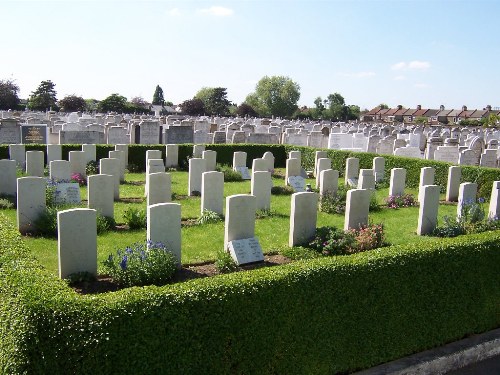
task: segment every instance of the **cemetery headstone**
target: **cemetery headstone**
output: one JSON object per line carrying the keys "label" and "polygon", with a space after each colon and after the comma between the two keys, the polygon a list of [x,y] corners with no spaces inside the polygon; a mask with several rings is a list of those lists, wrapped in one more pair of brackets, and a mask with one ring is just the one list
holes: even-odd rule
{"label": "cemetery headstone", "polygon": [[352,189],[347,192],[346,201],[346,205],[344,226],[344,230],[359,229],[360,227],[368,224],[369,205],[372,191],[365,189]]}
{"label": "cemetery headstone", "polygon": [[446,194],[446,201],[451,202],[456,202],[458,199],[460,185],[461,177],[461,167],[455,166],[450,166],[448,170],[448,174]]}
{"label": "cemetery headstone", "polygon": [[42,177],[23,177],[17,179],[17,226],[20,233],[24,235],[29,232],[36,232],[35,222],[46,207],[46,180]]}
{"label": "cemetery headstone", "polygon": [[405,186],[406,180],[406,169],[402,168],[392,168],[391,171],[390,183],[389,192],[389,196],[399,196],[404,195]]}
{"label": "cemetery headstone", "polygon": [[147,208],[147,239],[155,243],[161,242],[173,254],[176,259],[177,265],[179,268],[181,265],[181,205],[177,203],[158,203],[160,204],[149,205]]}
{"label": "cemetery headstone", "polygon": [[148,206],[160,203],[167,203],[171,201],[172,192],[171,191],[171,174],[164,172],[154,172],[149,174],[149,181],[147,197],[147,206]]}
{"label": "cemetery headstone", "polygon": [[457,219],[461,218],[464,213],[464,210],[469,206],[476,203],[477,189],[477,184],[475,183],[466,182],[460,184],[459,191],[457,209]]}
{"label": "cemetery headstone", "polygon": [[207,151],[203,151],[202,157],[205,161],[206,159],[206,171],[214,171],[216,168],[216,158],[217,154],[216,151],[210,150],[205,150]]}
{"label": "cemetery headstone", "polygon": [[198,194],[201,194],[202,180],[202,173],[207,172],[206,163],[206,159],[198,158],[190,158],[189,161],[189,166],[188,189],[188,195],[191,196]]}
{"label": "cemetery headstone", "polygon": [[500,218],[500,181],[494,181],[493,183],[491,196],[490,199],[489,209],[488,214],[488,218],[492,220],[499,220]]}
{"label": "cemetery headstone", "polygon": [[102,215],[106,217],[114,218],[114,177],[110,175],[100,174],[96,174],[87,177],[88,184],[87,197],[89,209],[94,209]]}
{"label": "cemetery headstone", "polygon": [[220,215],[224,214],[223,213],[223,207],[224,179],[224,174],[221,172],[213,171],[210,171],[202,173],[201,200],[201,215],[206,210],[212,211]]}
{"label": "cemetery headstone", "polygon": [[119,200],[120,195],[119,191],[120,183],[120,159],[108,158],[100,158],[100,166],[99,170],[101,174],[112,175],[114,180],[114,199]]}
{"label": "cemetery headstone", "polygon": [[317,219],[317,210],[318,194],[311,192],[300,192],[292,194],[291,205],[290,221],[289,242],[290,247],[307,244],[315,235]]}
{"label": "cemetery headstone", "polygon": [[47,125],[40,124],[34,125],[21,125],[21,143],[26,144],[47,144]]}
{"label": "cemetery headstone", "polygon": [[15,160],[18,168],[24,169],[25,168],[26,156],[25,145],[17,144],[10,144],[9,147],[9,156],[10,160]]}
{"label": "cemetery headstone", "polygon": [[177,144],[167,144],[166,147],[166,154],[165,167],[168,168],[174,168],[178,167],[179,163],[178,161],[179,147]]}
{"label": "cemetery headstone", "polygon": [[266,171],[255,171],[252,173],[251,186],[251,195],[256,196],[256,210],[270,210],[271,200],[271,196],[272,182],[271,173]]}
{"label": "cemetery headstone", "polygon": [[16,160],[0,159],[0,194],[5,195],[12,196],[16,196],[17,183],[16,179],[17,177],[16,164]]}
{"label": "cemetery headstone", "polygon": [[424,235],[432,233],[437,225],[437,218],[439,205],[439,201],[440,187],[436,185],[425,185],[421,187],[420,201],[418,222],[417,229],[417,235]]}
{"label": "cemetery headstone", "polygon": [[337,193],[338,189],[338,185],[339,173],[337,170],[328,169],[326,170],[322,170],[319,175],[320,177],[320,196],[323,196],[329,194],[333,195]]}
{"label": "cemetery headstone", "polygon": [[26,151],[26,174],[29,176],[44,177],[44,151]]}
{"label": "cemetery headstone", "polygon": [[357,158],[351,157],[346,159],[345,181],[346,182],[344,182],[346,186],[352,186],[356,187],[358,182],[357,179],[358,179],[359,169],[359,159]]}

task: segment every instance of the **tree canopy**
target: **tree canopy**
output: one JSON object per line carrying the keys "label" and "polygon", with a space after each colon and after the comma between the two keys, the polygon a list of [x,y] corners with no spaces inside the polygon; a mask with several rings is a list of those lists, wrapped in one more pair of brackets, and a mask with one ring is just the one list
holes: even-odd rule
{"label": "tree canopy", "polygon": [[97,108],[99,112],[112,112],[110,111],[119,112],[124,112],[126,107],[127,98],[116,93],[114,93],[98,103]]}
{"label": "tree canopy", "polygon": [[12,80],[0,80],[0,110],[8,110],[10,109],[15,110],[19,104],[20,100],[18,96],[19,88],[17,84]]}
{"label": "tree canopy", "polygon": [[65,97],[59,101],[58,106],[59,104],[60,110],[61,110],[65,112],[78,112],[78,111],[82,112],[86,110],[87,106],[86,100],[82,98],[73,94]]}
{"label": "tree canopy", "polygon": [[154,92],[153,97],[152,104],[155,105],[159,105],[164,106],[165,104],[163,89],[158,85],[157,85]]}
{"label": "tree canopy", "polygon": [[195,99],[197,98],[193,99],[187,100],[180,104],[181,109],[183,113],[194,116],[197,115],[203,115],[205,112],[205,110],[203,102],[201,99]]}
{"label": "tree canopy", "polygon": [[213,115],[228,115],[231,102],[227,98],[227,88],[218,87],[214,88],[210,87],[204,87],[198,91],[194,98],[199,99],[203,102],[206,114]]}
{"label": "tree canopy", "polygon": [[265,76],[257,83],[255,92],[248,95],[245,102],[251,106],[262,116],[272,116],[287,117],[292,116],[297,108],[297,104],[300,97],[300,86],[288,77],[282,76]]}
{"label": "tree canopy", "polygon": [[259,115],[258,114],[254,109],[253,107],[246,103],[241,103],[236,109],[236,114],[239,116],[243,117],[247,116],[252,117],[256,117]]}
{"label": "tree canopy", "polygon": [[57,97],[56,99],[57,94],[55,90],[55,84],[50,80],[42,81],[36,90],[32,92],[28,100],[28,108],[32,110],[36,110],[43,111],[50,109],[58,109],[57,104]]}

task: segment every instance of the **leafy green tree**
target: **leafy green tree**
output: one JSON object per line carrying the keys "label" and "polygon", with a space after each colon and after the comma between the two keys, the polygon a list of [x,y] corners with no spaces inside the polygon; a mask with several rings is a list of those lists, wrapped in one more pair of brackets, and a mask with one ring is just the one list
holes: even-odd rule
{"label": "leafy green tree", "polygon": [[130,100],[130,103],[137,107],[138,107],[149,110],[150,104],[143,98],[139,96],[137,97],[135,97]]}
{"label": "leafy green tree", "polygon": [[114,93],[98,103],[97,108],[99,112],[124,112],[127,102],[127,98],[116,93]]}
{"label": "leafy green tree", "polygon": [[389,106],[387,105],[388,104],[382,103],[377,106],[381,109],[389,109]]}
{"label": "leafy green tree", "polygon": [[484,119],[483,125],[487,127],[496,127],[500,121],[500,116],[496,114],[491,113],[486,119]]}
{"label": "leafy green tree", "polygon": [[163,89],[158,85],[157,84],[153,97],[152,104],[155,105],[160,105],[165,106],[166,103],[165,102],[164,98]]}
{"label": "leafy green tree", "polygon": [[227,115],[229,112],[229,107],[231,106],[231,102],[227,98],[227,88],[218,87],[214,88],[210,87],[204,87],[198,91],[194,98],[202,100],[205,108],[205,112],[210,115]]}
{"label": "leafy green tree", "polygon": [[349,105],[348,108],[348,120],[355,120],[360,118],[361,111],[359,106],[355,105]]}
{"label": "leafy green tree", "polygon": [[13,80],[0,80],[0,110],[16,109],[18,107],[20,100],[18,96],[19,86],[15,84]]}
{"label": "leafy green tree", "polygon": [[199,115],[203,115],[205,112],[205,110],[203,102],[201,99],[195,99],[197,98],[193,99],[187,100],[180,104],[181,109],[183,113],[194,116]]}
{"label": "leafy green tree", "polygon": [[265,76],[257,83],[255,92],[248,95],[245,102],[251,106],[262,116],[268,116],[272,115],[282,117],[287,117],[292,116],[297,108],[297,103],[300,97],[300,86],[288,77],[282,76]]}
{"label": "leafy green tree", "polygon": [[416,116],[415,123],[418,124],[427,124],[428,120],[426,117],[422,116],[418,116],[417,118]]}
{"label": "leafy green tree", "polygon": [[98,105],[99,101],[95,99],[85,99],[86,107],[85,105],[85,110],[91,112],[95,111],[98,109]]}
{"label": "leafy green tree", "polygon": [[65,97],[61,100],[58,103],[61,110],[61,111],[68,112],[78,112],[78,111],[82,112],[86,110],[87,104],[85,100],[81,97],[77,96],[73,94]]}
{"label": "leafy green tree", "polygon": [[329,94],[327,98],[324,102],[328,109],[328,114],[332,119],[337,120],[347,120],[349,110],[345,103],[345,100],[341,94],[337,93]]}
{"label": "leafy green tree", "polygon": [[244,102],[239,106],[238,106],[236,110],[236,114],[241,117],[249,116],[250,117],[256,117],[259,115],[258,114],[251,105],[248,104]]}
{"label": "leafy green tree", "polygon": [[28,108],[32,110],[36,110],[43,111],[50,109],[58,109],[57,104],[56,106],[57,101],[55,88],[55,84],[50,80],[42,81],[36,90],[32,92],[28,100]]}

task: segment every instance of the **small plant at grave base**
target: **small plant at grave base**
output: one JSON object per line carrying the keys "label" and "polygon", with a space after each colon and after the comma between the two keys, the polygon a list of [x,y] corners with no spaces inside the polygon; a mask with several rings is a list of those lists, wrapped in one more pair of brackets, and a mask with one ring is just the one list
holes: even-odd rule
{"label": "small plant at grave base", "polygon": [[64,280],[71,286],[74,285],[78,283],[86,283],[91,282],[96,280],[96,277],[92,274],[88,272],[79,272],[71,274]]}
{"label": "small plant at grave base", "polygon": [[256,211],[256,219],[260,219],[268,217],[272,217],[276,215],[276,213],[274,210],[268,209],[260,209]]}
{"label": "small plant at grave base", "polygon": [[271,194],[274,195],[290,195],[294,193],[294,189],[290,186],[286,185],[282,186],[273,186],[271,189]]}
{"label": "small plant at grave base", "polygon": [[223,274],[224,273],[229,273],[234,272],[238,270],[238,266],[237,265],[232,258],[229,252],[221,250],[220,249],[217,253],[217,258],[215,262],[215,266],[218,272],[219,273]]}
{"label": "small plant at grave base", "polygon": [[444,218],[444,224],[435,228],[432,235],[439,237],[454,237],[465,234],[478,233],[489,230],[496,229],[499,225],[495,219],[485,219],[486,217],[484,209],[482,205],[484,202],[484,198],[479,198],[477,203],[473,201],[471,202],[464,202],[461,211],[460,217],[453,218],[446,216]]}
{"label": "small plant at grave base", "polygon": [[86,176],[98,174],[99,172],[99,166],[97,162],[98,161],[92,160],[86,164]]}
{"label": "small plant at grave base", "polygon": [[405,194],[401,195],[391,195],[389,196],[385,199],[387,207],[393,209],[401,208],[410,207],[416,206],[417,204],[413,195],[411,194]]}
{"label": "small plant at grave base", "polygon": [[240,173],[237,171],[233,170],[231,166],[217,164],[216,169],[218,171],[223,173],[224,175],[224,182],[242,181],[242,177]]}
{"label": "small plant at grave base", "polygon": [[344,187],[340,188],[340,186],[336,193],[327,193],[320,197],[319,204],[319,210],[326,213],[331,214],[341,214],[345,212],[346,204],[346,197],[347,191]]}
{"label": "small plant at grave base", "polygon": [[445,216],[443,217],[444,223],[442,226],[438,226],[433,230],[432,235],[439,237],[455,237],[460,235],[465,234],[465,229],[463,225],[460,221],[457,221],[455,217]]}
{"label": "small plant at grave base", "polygon": [[324,255],[341,255],[350,253],[350,249],[355,246],[355,238],[353,233],[344,231],[338,228],[326,226],[328,227],[323,227],[317,228],[315,236],[308,246],[314,249]]}
{"label": "small plant at grave base", "polygon": [[192,190],[194,191],[191,191],[191,196],[196,197],[201,197],[201,192],[196,190]]}
{"label": "small plant at grave base", "polygon": [[128,207],[124,212],[123,216],[126,224],[129,226],[129,229],[139,229],[146,228],[147,221],[146,212],[143,210],[133,207]]}
{"label": "small plant at grave base", "polygon": [[54,206],[47,206],[41,213],[35,221],[34,223],[36,230],[36,234],[48,237],[57,237],[57,219],[58,207]]}
{"label": "small plant at grave base", "polygon": [[133,173],[139,173],[140,171],[140,169],[138,165],[133,163],[131,163],[127,165],[127,168],[128,172]]}
{"label": "small plant at grave base", "polygon": [[102,262],[103,270],[118,284],[125,287],[147,285],[151,284],[160,286],[169,282],[174,275],[177,269],[176,260],[173,254],[167,248],[164,244],[147,241],[143,243],[136,243],[123,249],[117,250],[116,254],[110,254],[106,260]]}
{"label": "small plant at grave base", "polygon": [[376,193],[372,192],[370,198],[369,207],[369,211],[372,212],[376,212],[381,210],[381,208],[376,197]]}
{"label": "small plant at grave base", "polygon": [[114,219],[114,218],[101,215],[99,212],[97,215],[96,221],[97,229],[97,234],[101,234],[111,230],[115,228],[116,223]]}
{"label": "small plant at grave base", "polygon": [[15,196],[5,195],[1,194],[3,195],[0,195],[0,209],[10,209],[15,208]]}
{"label": "small plant at grave base", "polygon": [[362,226],[358,229],[351,231],[355,237],[356,243],[355,247],[350,252],[361,252],[378,248],[384,246],[385,238],[384,229],[383,224],[370,224]]}
{"label": "small plant at grave base", "polygon": [[85,178],[82,174],[78,173],[75,173],[71,175],[71,181],[79,184],[79,186],[84,186],[88,183],[87,182]]}
{"label": "small plant at grave base", "polygon": [[222,215],[210,210],[204,209],[202,214],[201,215],[197,220],[197,224],[199,225],[215,223],[222,221],[223,219]]}

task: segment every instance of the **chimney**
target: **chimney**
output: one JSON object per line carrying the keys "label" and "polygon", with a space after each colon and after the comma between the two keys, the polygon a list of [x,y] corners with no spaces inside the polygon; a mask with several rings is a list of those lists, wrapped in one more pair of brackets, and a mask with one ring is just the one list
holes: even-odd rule
{"label": "chimney", "polygon": [[440,105],[440,111],[444,111],[445,110],[445,106],[444,105]]}
{"label": "chimney", "polygon": [[400,110],[404,107],[401,105],[399,105],[397,106],[398,110]]}
{"label": "chimney", "polygon": [[492,109],[491,105],[487,105],[486,108],[486,110],[491,111]]}
{"label": "chimney", "polygon": [[421,110],[421,105],[417,105],[417,110]]}
{"label": "chimney", "polygon": [[462,107],[462,111],[467,111],[467,106],[463,105]]}

